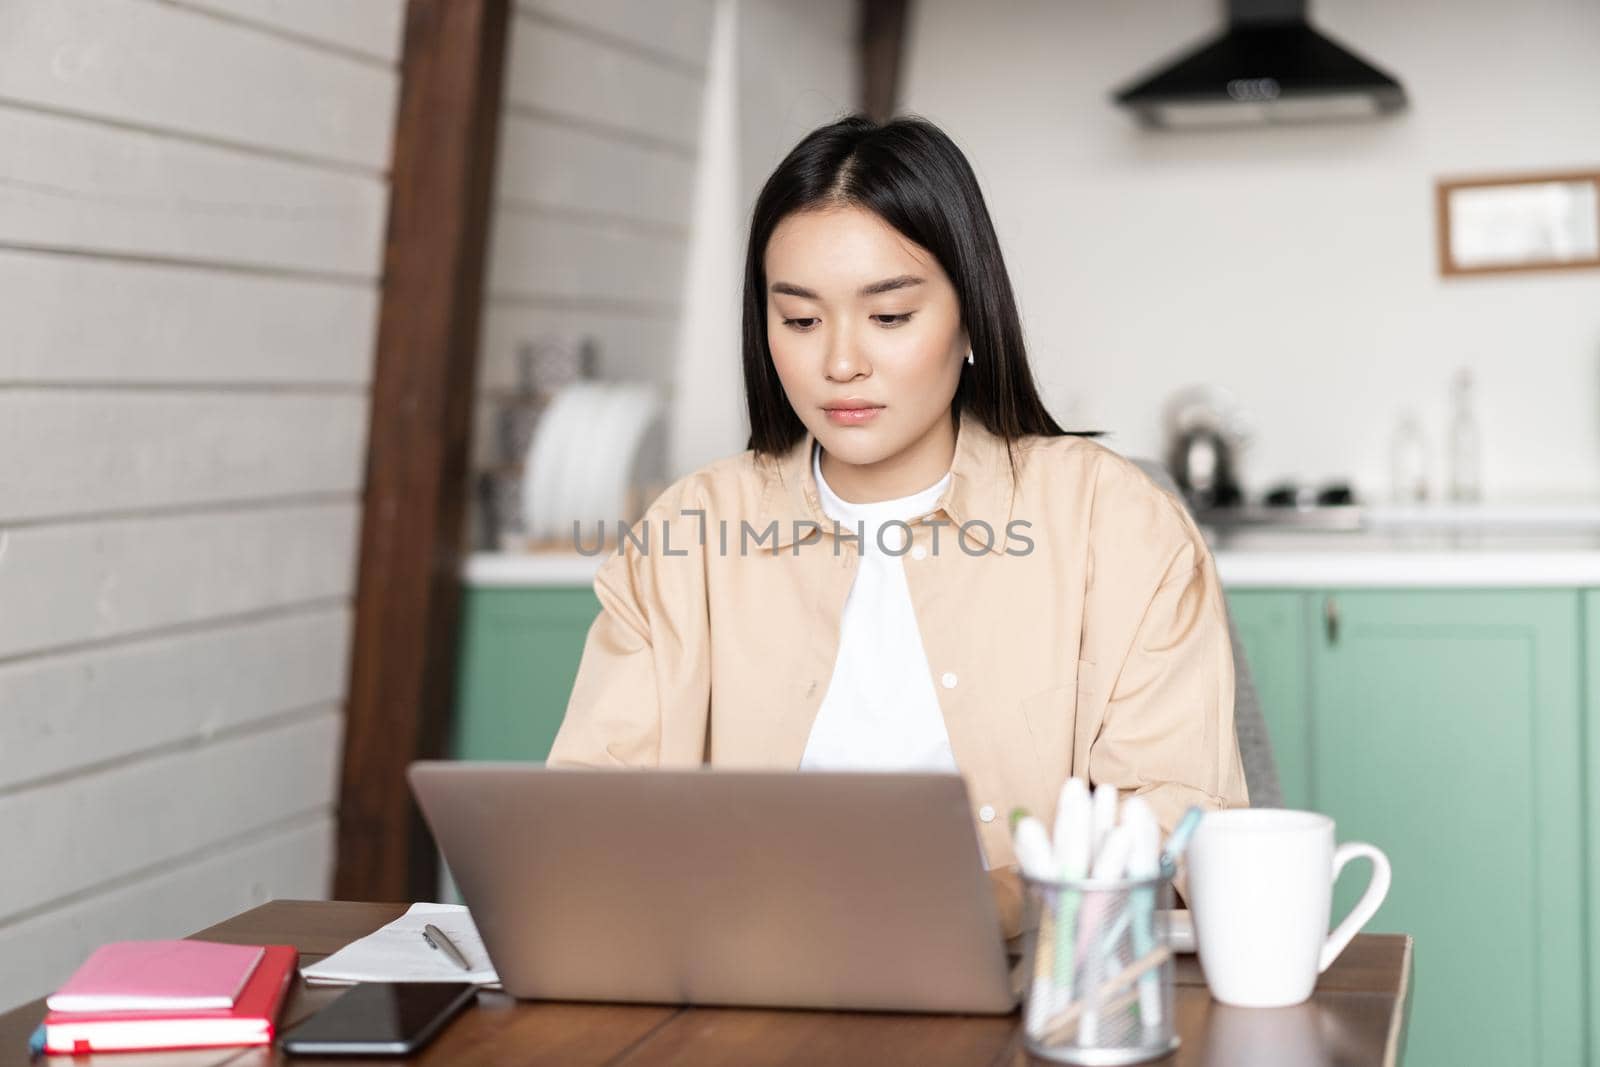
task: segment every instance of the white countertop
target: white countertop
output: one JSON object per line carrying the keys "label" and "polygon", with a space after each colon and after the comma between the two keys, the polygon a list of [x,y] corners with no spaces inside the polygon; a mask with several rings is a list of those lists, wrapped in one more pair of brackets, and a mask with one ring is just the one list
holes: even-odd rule
{"label": "white countertop", "polygon": [[[1525,500],[1462,506],[1438,505],[1410,508],[1381,505],[1366,509],[1361,531],[1323,532],[1257,527],[1206,531],[1225,588],[1433,588],[1600,587],[1600,500]],[[588,587],[611,549],[588,556],[573,552],[482,552],[469,556],[462,575],[468,585],[479,588],[532,586]]]}
{"label": "white countertop", "polygon": [[1362,509],[1367,528],[1378,530],[1411,529],[1456,529],[1589,532],[1600,531],[1600,498],[1532,496],[1494,499],[1474,504],[1437,503],[1425,505],[1371,504]]}
{"label": "white countertop", "polygon": [[1408,532],[1295,533],[1259,532],[1213,535],[1211,541],[1218,572],[1225,589],[1272,588],[1507,588],[1600,586],[1600,532],[1538,535],[1489,533],[1468,530],[1459,532],[1420,531]]}
{"label": "white countertop", "polygon": [[[1600,587],[1600,534],[1543,538],[1466,536],[1391,537],[1372,534],[1273,534],[1230,535],[1213,544],[1214,557],[1224,588],[1433,588]],[[516,587],[589,587],[605,555],[480,553],[470,556],[463,575],[467,585],[477,588]]]}
{"label": "white countertop", "polygon": [[476,552],[468,557],[463,572],[463,579],[467,585],[478,588],[533,586],[554,587],[572,586],[587,587],[592,585],[595,573],[612,550],[592,555],[573,553],[553,553]]}
{"label": "white countertop", "polygon": [[1363,508],[1361,530],[1330,532],[1260,528],[1206,531],[1225,588],[1484,588],[1600,586],[1600,500],[1580,497],[1528,496],[1496,499],[1474,504],[1439,503],[1413,506],[1378,503]]}

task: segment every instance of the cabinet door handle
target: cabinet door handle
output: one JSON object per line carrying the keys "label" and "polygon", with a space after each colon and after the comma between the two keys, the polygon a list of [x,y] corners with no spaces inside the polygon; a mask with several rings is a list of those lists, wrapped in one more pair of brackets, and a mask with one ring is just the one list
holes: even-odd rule
{"label": "cabinet door handle", "polygon": [[1336,598],[1330,596],[1325,599],[1324,608],[1325,625],[1328,644],[1333,645],[1338,643],[1340,626],[1340,614]]}

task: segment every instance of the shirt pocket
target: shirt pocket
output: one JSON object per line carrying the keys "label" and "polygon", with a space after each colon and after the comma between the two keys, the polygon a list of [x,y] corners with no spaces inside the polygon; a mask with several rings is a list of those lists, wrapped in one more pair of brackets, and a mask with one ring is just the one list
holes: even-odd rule
{"label": "shirt pocket", "polygon": [[1020,702],[1021,715],[1027,725],[1040,781],[1049,792],[1049,800],[1052,811],[1056,793],[1070,773],[1073,763],[1078,706],[1086,676],[1085,665],[1081,660],[1077,665],[1077,676],[1067,683],[1048,687],[1024,696]]}

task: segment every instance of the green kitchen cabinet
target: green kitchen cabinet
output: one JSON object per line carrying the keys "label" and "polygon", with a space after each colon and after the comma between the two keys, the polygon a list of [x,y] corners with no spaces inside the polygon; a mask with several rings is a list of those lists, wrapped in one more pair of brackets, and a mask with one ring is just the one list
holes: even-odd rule
{"label": "green kitchen cabinet", "polygon": [[452,729],[452,752],[457,758],[488,760],[545,760],[566,709],[588,631],[601,607],[591,587],[469,587],[464,590],[456,703]]}
{"label": "green kitchen cabinet", "polygon": [[[1583,594],[1575,590],[1364,590],[1356,591],[1240,591],[1229,595],[1284,773],[1288,801],[1334,817],[1340,840],[1369,840],[1389,854],[1395,877],[1388,898],[1368,929],[1416,936],[1415,988],[1406,1062],[1416,1067],[1462,1063],[1575,1064],[1587,1062],[1587,1006],[1584,773],[1585,685]],[[1342,877],[1333,909],[1342,916],[1365,884],[1366,864],[1356,864]]]}
{"label": "green kitchen cabinet", "polygon": [[[1584,667],[1583,700],[1585,709],[1582,756],[1586,770],[1582,797],[1585,825],[1585,904],[1588,910],[1596,907],[1595,891],[1600,885],[1600,788],[1593,779],[1596,769],[1600,769],[1600,668],[1600,591],[1588,588],[1582,592],[1583,602]],[[1588,1043],[1589,1063],[1600,1057],[1600,914],[1586,910],[1587,955],[1589,984],[1587,989]]]}
{"label": "green kitchen cabinet", "polygon": [[1272,744],[1285,805],[1292,808],[1310,808],[1312,795],[1312,766],[1308,718],[1303,712],[1307,698],[1307,644],[1304,620],[1304,595],[1294,592],[1244,592],[1229,595],[1229,607],[1247,657]]}

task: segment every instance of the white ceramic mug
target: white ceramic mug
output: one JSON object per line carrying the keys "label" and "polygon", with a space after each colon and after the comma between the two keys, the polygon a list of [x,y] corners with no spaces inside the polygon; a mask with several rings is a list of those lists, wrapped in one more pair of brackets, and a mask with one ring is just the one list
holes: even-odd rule
{"label": "white ceramic mug", "polygon": [[[1335,847],[1334,820],[1313,812],[1267,809],[1239,809],[1206,813],[1188,849],[1189,895],[1201,965],[1213,997],[1222,1003],[1246,1007],[1279,1007],[1301,1003],[1311,995],[1318,975],[1325,971],[1381,906],[1392,878],[1385,853],[1368,843],[1347,843]],[[1356,857],[1370,858],[1374,871],[1364,895],[1332,934],[1328,933],[1333,883],[1344,866]]]}

